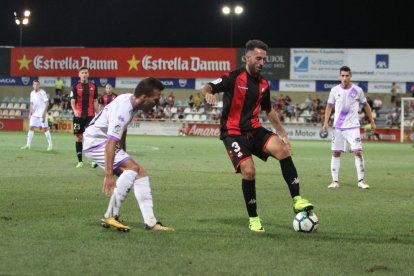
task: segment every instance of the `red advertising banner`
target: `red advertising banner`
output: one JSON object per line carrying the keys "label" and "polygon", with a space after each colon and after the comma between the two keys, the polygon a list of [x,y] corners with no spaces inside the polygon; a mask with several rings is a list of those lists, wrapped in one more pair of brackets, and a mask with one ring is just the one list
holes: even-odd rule
{"label": "red advertising banner", "polygon": [[[375,132],[378,135],[372,135],[371,138],[372,141],[376,141],[395,142],[400,142],[401,133],[401,129],[376,129]],[[404,141],[409,142],[411,142],[410,133],[412,131],[406,130],[404,132]],[[367,141],[369,139],[368,138],[365,133],[365,129],[361,129],[361,137],[363,141]]]}
{"label": "red advertising banner", "polygon": [[23,129],[23,120],[21,119],[0,119],[0,131],[22,131]]}
{"label": "red advertising banner", "polygon": [[77,69],[83,66],[89,67],[91,77],[145,77],[149,76],[158,77],[189,78],[215,78],[226,72],[236,68],[236,49],[218,48],[13,48],[11,52],[11,76],[71,76],[76,77],[78,73]]}

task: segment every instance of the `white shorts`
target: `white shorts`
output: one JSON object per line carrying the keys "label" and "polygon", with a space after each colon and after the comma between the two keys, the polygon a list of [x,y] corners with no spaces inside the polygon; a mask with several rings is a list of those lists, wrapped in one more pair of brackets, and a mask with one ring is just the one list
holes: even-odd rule
{"label": "white shorts", "polygon": [[48,128],[48,124],[47,119],[40,117],[31,116],[30,118],[29,127],[47,128]]}
{"label": "white shorts", "polygon": [[[84,152],[86,157],[90,160],[98,164],[98,166],[105,170],[105,151],[106,141],[96,146],[89,149],[85,149]],[[132,157],[123,150],[119,148],[116,148],[115,153],[114,159],[113,170],[117,169],[121,164],[128,160],[132,160]]]}
{"label": "white shorts", "polygon": [[332,137],[332,144],[331,148],[333,152],[346,152],[347,147],[347,143],[349,143],[350,147],[350,152],[353,152],[362,150],[362,144],[360,136],[360,129],[358,128],[354,128],[352,129],[343,130],[339,130],[335,129],[333,132]]}

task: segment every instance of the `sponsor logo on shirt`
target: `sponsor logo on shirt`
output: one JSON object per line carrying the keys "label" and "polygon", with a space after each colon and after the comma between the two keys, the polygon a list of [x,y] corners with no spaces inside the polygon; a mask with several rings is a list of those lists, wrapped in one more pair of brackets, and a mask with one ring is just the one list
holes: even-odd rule
{"label": "sponsor logo on shirt", "polygon": [[121,128],[121,126],[120,125],[116,125],[113,130],[113,133],[116,134],[120,134]]}

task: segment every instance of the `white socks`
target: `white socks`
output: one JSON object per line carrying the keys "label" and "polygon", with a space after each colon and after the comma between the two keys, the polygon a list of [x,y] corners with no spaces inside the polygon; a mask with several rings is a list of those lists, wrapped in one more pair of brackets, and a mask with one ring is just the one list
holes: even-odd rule
{"label": "white socks", "polygon": [[357,172],[358,181],[362,179],[364,179],[364,173],[365,169],[364,160],[363,156],[355,156],[355,165]]}
{"label": "white socks", "polygon": [[34,134],[34,131],[30,130],[28,131],[27,140],[27,146],[29,146],[30,148]]}
{"label": "white socks", "polygon": [[[30,130],[28,132],[27,139],[27,143],[26,145],[30,147],[31,146],[34,135],[34,131]],[[53,146],[52,145],[52,142],[51,135],[49,130],[48,129],[45,133],[45,136],[47,140],[49,147]]]}
{"label": "white socks", "polygon": [[49,146],[50,147],[52,146],[52,142],[51,135],[49,130],[48,129],[45,133],[46,138]]}
{"label": "white socks", "polygon": [[119,210],[124,199],[125,199],[133,184],[136,176],[137,176],[137,172],[136,172],[132,170],[125,170],[119,177],[116,182],[116,186],[110,199],[109,205],[107,210],[104,216],[106,218],[112,217],[118,215],[119,211]]}
{"label": "white socks", "polygon": [[151,190],[150,186],[149,177],[147,176],[142,178],[135,180],[134,185],[134,193],[136,198],[143,217],[144,221],[145,224],[151,227],[155,225],[157,221],[154,214],[153,209],[153,203]]}
{"label": "white socks", "polygon": [[332,156],[331,161],[331,170],[332,180],[338,182],[339,178],[340,161],[340,157],[336,157]]}

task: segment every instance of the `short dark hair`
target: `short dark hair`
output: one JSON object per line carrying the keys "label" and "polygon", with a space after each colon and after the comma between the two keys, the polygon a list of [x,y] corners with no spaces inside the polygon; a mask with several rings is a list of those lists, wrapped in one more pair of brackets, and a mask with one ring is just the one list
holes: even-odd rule
{"label": "short dark hair", "polygon": [[148,77],[139,82],[136,88],[134,93],[135,97],[139,97],[142,95],[151,96],[153,92],[154,89],[157,89],[161,91],[164,90],[165,87],[161,81],[157,79],[152,77]]}
{"label": "short dark hair", "polygon": [[34,82],[32,83],[39,83],[40,85],[40,81],[37,79],[36,79],[32,81]]}
{"label": "short dark hair", "polygon": [[268,45],[262,41],[260,40],[252,39],[254,40],[249,40],[246,44],[245,52],[247,53],[247,52],[255,49],[256,48],[263,49],[261,50],[267,51],[268,49]]}
{"label": "short dark hair", "polygon": [[351,73],[351,71],[350,67],[346,66],[342,66],[340,69],[340,72],[344,71],[347,72]]}
{"label": "short dark hair", "polygon": [[84,69],[89,70],[88,67],[84,66],[83,66],[79,68],[78,71],[78,72],[82,70],[86,70]]}

